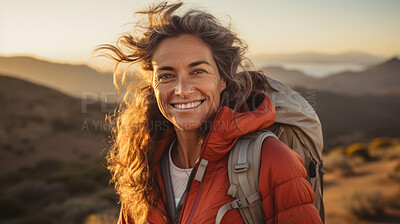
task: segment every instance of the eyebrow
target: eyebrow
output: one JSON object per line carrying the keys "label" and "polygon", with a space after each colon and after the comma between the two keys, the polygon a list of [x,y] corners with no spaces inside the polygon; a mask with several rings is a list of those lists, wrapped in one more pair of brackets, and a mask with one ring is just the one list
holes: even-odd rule
{"label": "eyebrow", "polygon": [[201,64],[206,64],[210,66],[212,65],[208,62],[206,61],[195,61],[197,62],[193,62],[189,64],[189,67],[194,67]]}
{"label": "eyebrow", "polygon": [[[206,64],[210,66],[212,65],[209,62],[205,61],[195,61],[197,62],[193,62],[188,65],[190,67],[194,67],[201,64]],[[157,71],[160,70],[172,71],[176,70],[172,67],[168,66],[165,66],[158,68]]]}

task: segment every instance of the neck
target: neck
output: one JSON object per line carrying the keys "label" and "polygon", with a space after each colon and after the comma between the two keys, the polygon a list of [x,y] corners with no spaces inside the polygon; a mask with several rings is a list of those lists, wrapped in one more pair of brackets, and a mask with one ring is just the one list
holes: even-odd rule
{"label": "neck", "polygon": [[197,130],[191,131],[175,129],[176,131],[178,142],[178,146],[177,153],[175,158],[173,158],[174,162],[174,164],[181,164],[182,168],[188,169],[189,168],[193,168],[196,162],[199,157],[202,145],[200,141],[201,139],[200,133]]}

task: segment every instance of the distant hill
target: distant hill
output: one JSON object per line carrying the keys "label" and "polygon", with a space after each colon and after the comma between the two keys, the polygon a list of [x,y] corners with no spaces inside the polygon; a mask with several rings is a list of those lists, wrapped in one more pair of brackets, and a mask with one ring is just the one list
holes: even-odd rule
{"label": "distant hill", "polygon": [[310,52],[304,52],[306,53],[290,54],[272,54],[256,55],[251,59],[257,62],[265,62],[294,63],[292,62],[299,63],[346,63],[351,64],[370,65],[380,63],[384,60],[384,58],[363,53],[359,52],[347,52],[339,54],[325,54]]}
{"label": "distant hill", "polygon": [[23,166],[29,166],[45,158],[55,158],[64,161],[74,161],[84,159],[99,158],[101,152],[105,147],[104,141],[107,130],[103,129],[104,121],[104,114],[108,111],[102,111],[100,103],[91,102],[86,108],[86,102],[72,97],[55,90],[19,79],[0,75],[0,139],[0,173]]}
{"label": "distant hill", "polygon": [[268,66],[261,69],[266,73],[266,75],[269,77],[276,80],[286,84],[287,85],[293,88],[293,87],[297,87],[310,88],[310,89],[314,88],[314,87],[318,81],[318,79],[307,75],[300,71],[296,70],[290,70],[275,66]]}
{"label": "distant hill", "polygon": [[81,98],[82,94],[85,92],[93,92],[97,93],[99,98],[105,98],[101,96],[109,92],[115,92],[115,88],[114,88],[111,74],[102,74],[92,69],[85,65],[77,65],[54,63],[37,59],[30,57],[4,57],[0,56],[0,73],[15,77],[21,78],[41,85],[44,85],[75,97]]}
{"label": "distant hill", "polygon": [[333,74],[323,78],[317,78],[311,77],[297,70],[290,70],[279,67],[266,67],[262,69],[270,77],[288,85],[293,88],[297,87],[315,90],[327,91],[341,94],[354,95],[373,94],[377,95],[396,94],[400,94],[400,60],[397,58],[392,58],[382,63],[368,67],[367,69],[357,72],[350,71]]}
{"label": "distant hill", "polygon": [[400,87],[400,60],[397,58],[393,58],[389,60],[380,64],[376,65],[370,67],[365,70],[358,72],[344,72],[328,76],[319,80],[313,88],[318,89],[340,93],[356,95],[368,93],[376,93],[383,92],[398,91]]}

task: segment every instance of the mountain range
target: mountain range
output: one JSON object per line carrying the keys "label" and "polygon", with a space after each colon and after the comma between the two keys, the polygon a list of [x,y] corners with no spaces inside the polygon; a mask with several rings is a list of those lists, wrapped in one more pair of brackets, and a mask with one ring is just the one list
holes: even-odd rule
{"label": "mountain range", "polygon": [[319,89],[327,91],[338,92],[346,94],[356,94],[377,93],[375,94],[390,92],[400,92],[400,60],[397,58],[393,58],[380,64],[369,67],[363,71],[357,72],[353,72],[349,71],[331,75],[322,79],[318,80],[314,87],[315,89]]}
{"label": "mountain range", "polygon": [[100,98],[106,94],[111,93],[116,91],[113,85],[113,79],[111,74],[97,72],[97,71],[85,65],[75,65],[49,62],[47,61],[25,56],[15,57],[4,57],[0,56],[0,73],[30,81],[37,84],[44,85],[72,96],[80,98],[83,95],[87,94],[96,95]]}
{"label": "mountain range", "polygon": [[252,58],[255,62],[259,62],[264,63],[264,62],[283,63],[324,63],[322,64],[331,63],[344,63],[349,64],[370,65],[379,63],[385,60],[384,58],[364,53],[358,52],[348,52],[336,54],[324,54],[312,52],[304,52],[306,53],[288,54],[262,54],[253,56]]}
{"label": "mountain range", "polygon": [[397,58],[392,58],[380,64],[367,67],[365,70],[356,72],[351,71],[347,71],[329,75],[329,76],[322,78],[316,78],[308,76],[300,71],[296,70],[288,70],[278,67],[264,67],[263,69],[266,73],[270,77],[288,85],[294,88],[302,88],[334,92],[340,94],[356,95],[369,94],[375,94],[398,93],[400,92],[400,60]]}
{"label": "mountain range", "polygon": [[[114,94],[116,91],[112,81],[112,75],[109,73],[101,73],[85,65],[72,65],[68,64],[54,63],[29,57],[0,57],[0,73],[9,76],[20,78],[26,80],[55,89],[72,96],[79,98],[86,94],[92,95],[96,94],[99,99],[104,99],[109,94]],[[298,70],[290,70],[275,66],[262,68],[268,76],[284,83],[294,88],[298,87],[302,88],[334,92],[340,94],[358,95],[368,93],[373,94],[400,93],[400,61],[396,57],[377,64],[369,66],[364,70],[356,72],[348,71],[332,74],[323,78],[317,78],[309,76]],[[373,56],[363,55],[367,58],[377,58]],[[348,57],[351,58],[353,54],[347,53]]]}

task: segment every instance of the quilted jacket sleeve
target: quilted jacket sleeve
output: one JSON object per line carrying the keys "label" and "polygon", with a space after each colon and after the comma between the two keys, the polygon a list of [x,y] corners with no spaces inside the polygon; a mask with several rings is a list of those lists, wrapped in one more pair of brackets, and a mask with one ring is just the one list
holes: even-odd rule
{"label": "quilted jacket sleeve", "polygon": [[264,213],[268,224],[277,224],[292,223],[307,224],[322,223],[318,212],[313,204],[314,194],[310,184],[306,180],[307,174],[300,157],[283,143],[274,138],[267,138],[264,142],[261,157],[261,161],[259,187],[263,203]]}

